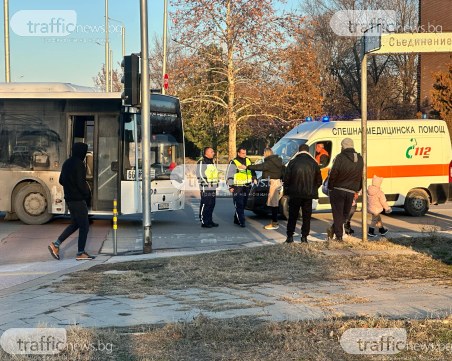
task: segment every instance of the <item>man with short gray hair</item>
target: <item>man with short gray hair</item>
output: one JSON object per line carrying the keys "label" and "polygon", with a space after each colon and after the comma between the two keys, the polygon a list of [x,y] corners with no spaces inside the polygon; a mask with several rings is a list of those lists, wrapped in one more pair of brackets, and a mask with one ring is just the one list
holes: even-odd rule
{"label": "man with short gray hair", "polygon": [[328,184],[329,194],[333,217],[333,226],[327,229],[328,239],[332,240],[335,233],[337,241],[342,241],[344,224],[350,212],[352,205],[355,193],[359,192],[362,188],[362,174],[364,165],[362,156],[355,151],[352,138],[344,138],[341,143],[342,150],[337,156],[330,171]]}

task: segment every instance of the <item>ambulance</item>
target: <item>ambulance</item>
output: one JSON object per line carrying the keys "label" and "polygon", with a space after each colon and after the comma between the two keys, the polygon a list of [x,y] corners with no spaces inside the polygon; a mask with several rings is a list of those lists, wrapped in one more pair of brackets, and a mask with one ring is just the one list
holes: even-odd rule
{"label": "ambulance", "polygon": [[[369,185],[374,174],[384,178],[382,188],[390,206],[403,207],[410,216],[424,216],[431,204],[437,205],[452,200],[452,158],[451,141],[446,123],[441,120],[413,119],[411,120],[383,120],[367,122],[367,176]],[[316,144],[321,143],[329,155],[328,161],[321,166],[322,178],[325,179],[334,160],[341,150],[341,141],[347,137],[353,139],[355,150],[361,154],[361,120],[341,121],[330,121],[326,117],[321,121],[306,121],[292,129],[278,142],[272,148],[275,154],[280,155],[286,165],[296,153],[301,144],[309,145],[310,153],[315,156]],[[258,214],[266,211],[266,185],[264,180],[251,190],[246,208]],[[329,198],[319,190],[319,199],[313,201],[313,209],[317,211],[331,210]],[[282,214],[287,215],[287,199],[282,197],[280,204]]]}

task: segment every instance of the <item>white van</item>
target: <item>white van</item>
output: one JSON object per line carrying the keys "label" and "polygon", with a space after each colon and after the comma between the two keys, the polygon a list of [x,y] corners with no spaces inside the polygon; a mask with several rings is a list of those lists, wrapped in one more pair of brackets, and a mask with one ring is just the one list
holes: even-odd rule
{"label": "white van", "polygon": [[[368,133],[367,142],[367,175],[369,184],[373,175],[377,175],[385,179],[382,185],[382,189],[387,198],[389,205],[394,206],[404,207],[407,213],[413,216],[422,216],[428,211],[430,204],[440,204],[452,199],[452,156],[451,143],[447,126],[443,120],[413,119],[415,120],[394,120],[368,121],[367,128]],[[356,151],[361,153],[361,121],[356,119],[351,121],[340,121],[304,122],[290,131],[277,143],[272,148],[275,154],[280,155],[286,164],[298,150],[298,146],[305,143],[309,145],[311,154],[315,156],[315,148],[317,143],[322,143],[330,156],[327,163],[322,167],[322,177],[325,179],[332,162],[341,149],[341,140],[347,137],[353,139]],[[246,208],[256,213],[265,212],[265,186],[261,185],[252,189]],[[315,200],[313,206],[314,210],[331,210],[329,199],[319,190],[319,200]]]}

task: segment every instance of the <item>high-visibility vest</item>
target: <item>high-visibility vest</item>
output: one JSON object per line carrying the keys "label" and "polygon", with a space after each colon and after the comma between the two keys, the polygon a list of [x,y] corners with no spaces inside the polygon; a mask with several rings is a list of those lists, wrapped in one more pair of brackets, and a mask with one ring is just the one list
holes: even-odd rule
{"label": "high-visibility vest", "polygon": [[[200,158],[198,161],[199,173],[204,179],[203,181],[204,181],[211,185],[213,184],[214,185],[219,183],[219,172],[215,165],[213,164],[208,164],[202,163],[202,162],[204,158]],[[204,165],[206,165],[205,169],[204,174],[201,174],[201,170]]]}
{"label": "high-visibility vest", "polygon": [[219,182],[219,174],[218,170],[214,164],[208,164],[205,171],[205,175],[208,183],[211,184],[215,184]]}
{"label": "high-visibility vest", "polygon": [[[236,166],[237,167],[236,172],[234,175],[234,185],[239,186],[245,185],[251,183],[252,181],[252,174],[251,170],[245,169],[247,170],[239,169],[238,167],[243,164],[238,161],[237,159],[233,159],[233,161]],[[245,162],[247,167],[252,164],[248,157],[247,159],[246,157],[246,162]]]}

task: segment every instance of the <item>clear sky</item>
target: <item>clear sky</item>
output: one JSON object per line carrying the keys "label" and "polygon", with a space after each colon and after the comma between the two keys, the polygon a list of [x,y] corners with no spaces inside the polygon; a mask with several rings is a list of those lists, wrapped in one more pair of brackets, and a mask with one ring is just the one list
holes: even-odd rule
{"label": "clear sky", "polygon": [[[9,0],[10,28],[10,49],[11,81],[30,82],[68,82],[80,85],[94,86],[92,78],[96,76],[105,61],[105,33],[102,27],[105,23],[105,0]],[[122,53],[120,22],[124,23],[126,30],[126,54],[140,51],[140,0],[109,0],[109,17],[118,21],[110,20],[110,46],[113,51],[114,67],[119,69]],[[163,29],[163,14],[164,0],[148,0],[149,46],[152,47],[154,36],[162,37]],[[4,28],[3,1],[0,1],[1,26],[0,31],[1,40],[0,53],[0,82],[5,81]],[[66,36],[55,36],[62,35],[63,25],[71,32]],[[289,0],[285,7],[292,7],[296,0]],[[48,10],[55,10],[50,17]],[[47,10],[44,14],[38,10]],[[78,29],[73,32],[76,23]],[[49,23],[54,18],[53,24]]]}

